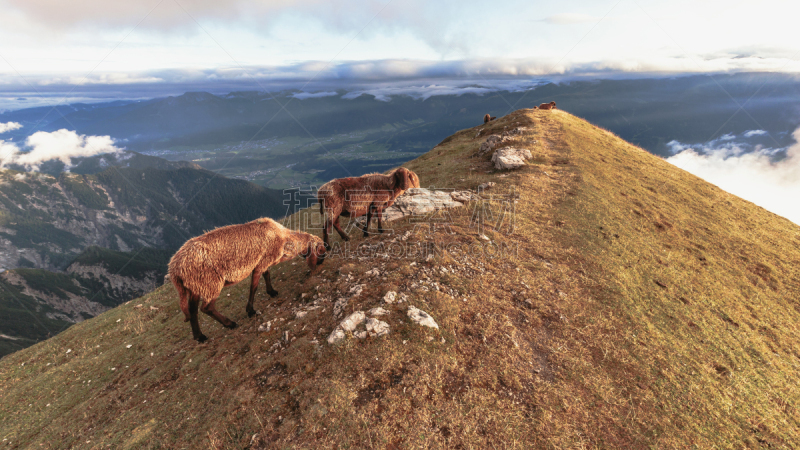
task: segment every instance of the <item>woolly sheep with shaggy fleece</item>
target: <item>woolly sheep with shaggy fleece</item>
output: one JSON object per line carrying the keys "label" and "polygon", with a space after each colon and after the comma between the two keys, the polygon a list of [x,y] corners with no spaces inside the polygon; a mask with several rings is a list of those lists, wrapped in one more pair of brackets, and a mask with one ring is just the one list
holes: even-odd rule
{"label": "woolly sheep with shaggy fleece", "polygon": [[247,223],[221,227],[189,240],[178,250],[169,262],[168,275],[180,295],[180,306],[186,321],[190,321],[194,339],[201,343],[208,339],[200,330],[198,320],[198,309],[214,318],[227,328],[234,329],[236,324],[216,310],[215,303],[223,287],[238,283],[250,274],[251,280],[249,299],[246,309],[249,318],[256,314],[253,306],[254,298],[260,277],[264,277],[268,294],[273,297],[279,294],[271,285],[269,268],[276,264],[293,258],[299,254],[305,258],[312,271],[325,260],[326,246],[319,237],[303,232],[289,230],[270,218],[261,218]]}
{"label": "woolly sheep with shaggy fleece", "polygon": [[374,212],[378,219],[378,232],[383,233],[382,218],[384,209],[391,206],[396,198],[407,190],[420,187],[419,177],[412,171],[402,167],[397,169],[388,175],[378,174],[369,174],[358,177],[335,179],[323,185],[318,192],[318,198],[320,202],[320,212],[325,218],[325,225],[323,229],[323,241],[328,244],[331,226],[335,227],[342,239],[348,242],[349,238],[339,225],[339,217],[343,216],[356,218],[366,214],[366,222],[363,229],[364,236],[368,236],[368,227]]}

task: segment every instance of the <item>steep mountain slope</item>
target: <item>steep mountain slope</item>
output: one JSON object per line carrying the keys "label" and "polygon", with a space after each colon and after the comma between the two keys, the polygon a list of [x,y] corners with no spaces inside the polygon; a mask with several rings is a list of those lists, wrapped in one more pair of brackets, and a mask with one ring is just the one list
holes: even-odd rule
{"label": "steep mountain slope", "polygon": [[0,169],[0,268],[30,267],[61,270],[87,246],[94,245],[125,252],[140,246],[176,248],[188,238],[215,226],[243,221],[264,215],[279,216],[285,212],[282,194],[241,180],[230,180],[207,171],[190,167],[160,169],[152,167],[138,168],[113,167],[93,175],[63,173],[57,176]]}
{"label": "steep mountain slope", "polygon": [[240,180],[229,180],[187,163],[174,163],[141,155],[135,155],[93,175],[62,173],[57,176],[0,169],[0,356],[51,336],[73,323],[95,315],[161,285],[169,255],[187,239],[214,227],[251,220],[263,216],[279,217],[286,213],[282,193]]}
{"label": "steep mountain slope", "polygon": [[89,247],[82,253],[62,272],[53,272],[41,269],[13,269],[0,273],[0,357],[55,335],[73,324],[92,317],[133,298],[151,291],[162,284],[168,261],[172,254],[171,250],[144,248],[131,252],[118,252],[99,247]]}
{"label": "steep mountain slope", "polygon": [[[349,245],[334,245],[334,254],[310,277],[300,261],[288,261],[273,270],[273,283],[281,295],[271,300],[261,287],[256,304],[262,316],[248,320],[244,311],[247,282],[224,289],[219,307],[241,326],[228,331],[204,316],[200,323],[210,342],[197,346],[178,309],[175,291],[170,285],[72,327],[59,336],[0,359],[0,437],[9,448],[412,448],[718,448],[794,448],[800,440],[798,377],[800,373],[800,250],[800,227],[731,195],[563,111],[521,110],[483,126],[459,132],[407,166],[418,173],[423,185],[465,189],[490,181],[497,183],[466,207],[449,210],[444,217],[405,219],[392,224],[393,233],[361,239],[354,231]],[[338,308],[347,314],[377,307],[389,290],[399,292],[396,302],[382,304],[392,334],[329,345],[325,340],[340,320],[331,313]],[[522,128],[502,145],[529,148],[534,157],[525,168],[506,174],[495,173],[487,159],[471,157],[488,134]],[[428,312],[439,325],[438,331],[409,322],[407,304]],[[317,211],[305,210],[290,218],[294,224],[320,223]]]}

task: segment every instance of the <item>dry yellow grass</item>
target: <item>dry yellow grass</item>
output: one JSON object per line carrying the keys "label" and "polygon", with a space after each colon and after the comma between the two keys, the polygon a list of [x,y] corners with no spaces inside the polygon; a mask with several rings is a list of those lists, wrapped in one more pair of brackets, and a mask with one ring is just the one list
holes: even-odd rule
{"label": "dry yellow grass", "polygon": [[[481,231],[507,253],[478,256],[445,251],[458,242],[468,249],[484,242],[473,225],[475,206],[449,211],[452,227],[414,234],[408,241],[434,251],[434,258],[393,259],[367,255],[359,259],[329,258],[312,277],[298,260],[279,265],[272,278],[281,296],[270,300],[261,287],[256,306],[263,314],[257,321],[245,318],[246,283],[226,288],[218,306],[242,326],[232,332],[203,317],[209,344],[197,346],[177,309],[177,296],[170,285],[69,329],[59,336],[0,360],[0,441],[10,448],[697,448],[795,448],[800,443],[798,376],[799,369],[800,227],[722,191],[565,112],[524,110],[455,135],[407,166],[419,175],[424,186],[471,188],[489,180],[499,183],[488,192],[503,198],[518,198],[513,232],[508,221]],[[323,341],[333,328],[332,302],[354,284],[365,284],[363,293],[347,305],[347,312],[376,307],[387,290],[399,291],[438,321],[439,332],[408,323],[404,306],[389,306],[392,335],[330,346]],[[514,145],[529,147],[535,158],[528,166],[501,178],[486,160],[470,157],[489,132],[520,126],[530,128]],[[294,319],[293,311],[318,293],[327,300],[302,319]],[[388,242],[393,236],[361,238],[352,233],[351,249]],[[415,224],[407,220],[393,225],[396,234],[411,230]],[[319,219],[314,209],[297,214],[292,220]],[[366,278],[366,271],[382,266],[381,278]],[[257,332],[259,323],[273,321],[270,332]]]}

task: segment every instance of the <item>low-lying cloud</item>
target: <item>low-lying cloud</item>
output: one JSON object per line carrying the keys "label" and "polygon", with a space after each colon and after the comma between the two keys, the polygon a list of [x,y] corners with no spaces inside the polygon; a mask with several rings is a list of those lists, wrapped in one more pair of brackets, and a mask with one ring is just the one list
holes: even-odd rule
{"label": "low-lying cloud", "polygon": [[[669,143],[672,148],[679,151],[667,161],[719,187],[724,190],[754,203],[800,225],[800,181],[800,127],[793,134],[796,143],[785,149],[773,149],[757,147],[749,152],[746,144],[729,140],[724,143],[717,142],[713,145],[699,146],[690,146],[673,141]],[[785,158],[777,159],[775,155],[785,150],[786,154]],[[748,132],[750,137],[765,134]]]}
{"label": "low-lying cloud", "polygon": [[11,131],[22,128],[22,125],[16,122],[9,122],[7,123],[0,123],[0,133],[4,133],[10,131]]}
{"label": "low-lying cloud", "polygon": [[67,168],[72,167],[72,158],[95,156],[99,154],[117,153],[123,150],[115,146],[113,139],[109,136],[94,136],[78,135],[76,132],[64,129],[52,132],[37,132],[28,137],[22,149],[15,143],[0,140],[0,167],[4,168],[10,165],[22,166],[36,172],[44,162],[55,160],[61,161]]}
{"label": "low-lying cloud", "polygon": [[750,130],[745,132],[744,135],[745,137],[749,137],[765,135],[768,133],[764,130],[759,130],[761,129],[757,130]]}
{"label": "low-lying cloud", "polygon": [[320,98],[324,97],[335,96],[339,94],[335,91],[323,91],[319,92],[299,92],[292,95],[292,97],[302,100],[302,99],[313,98]]}
{"label": "low-lying cloud", "polygon": [[431,97],[439,95],[454,95],[458,96],[466,94],[474,94],[481,95],[501,89],[493,86],[454,86],[443,84],[429,84],[427,85],[391,86],[378,86],[362,89],[354,89],[341,97],[345,99],[353,99],[365,94],[374,96],[376,100],[386,102],[391,101],[392,96],[408,96],[413,98],[426,100]]}

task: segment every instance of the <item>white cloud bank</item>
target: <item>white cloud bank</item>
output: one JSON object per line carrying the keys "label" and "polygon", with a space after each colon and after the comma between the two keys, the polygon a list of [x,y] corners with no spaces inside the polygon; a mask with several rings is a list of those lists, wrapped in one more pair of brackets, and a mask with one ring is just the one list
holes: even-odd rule
{"label": "white cloud bank", "polygon": [[13,164],[20,165],[37,172],[42,163],[53,160],[59,160],[68,167],[72,167],[72,158],[85,157],[108,153],[117,153],[123,150],[114,145],[113,139],[109,136],[93,136],[79,135],[73,131],[63,129],[53,132],[36,132],[27,138],[24,147],[30,151],[24,151],[14,143],[0,140],[0,168]]}
{"label": "white cloud bank", "polygon": [[22,128],[22,125],[16,122],[9,122],[7,123],[0,123],[0,133],[4,133],[8,131],[11,131]]}
{"label": "white cloud bank", "polygon": [[[793,133],[796,143],[788,148],[784,159],[776,161],[772,158],[776,150],[757,148],[754,152],[745,153],[741,146],[734,143],[717,147],[708,147],[700,149],[683,146],[681,151],[666,160],[672,164],[702,178],[726,191],[752,202],[795,223],[800,224],[800,161],[800,127]],[[681,144],[674,141],[669,144],[675,149],[681,149]]]}

